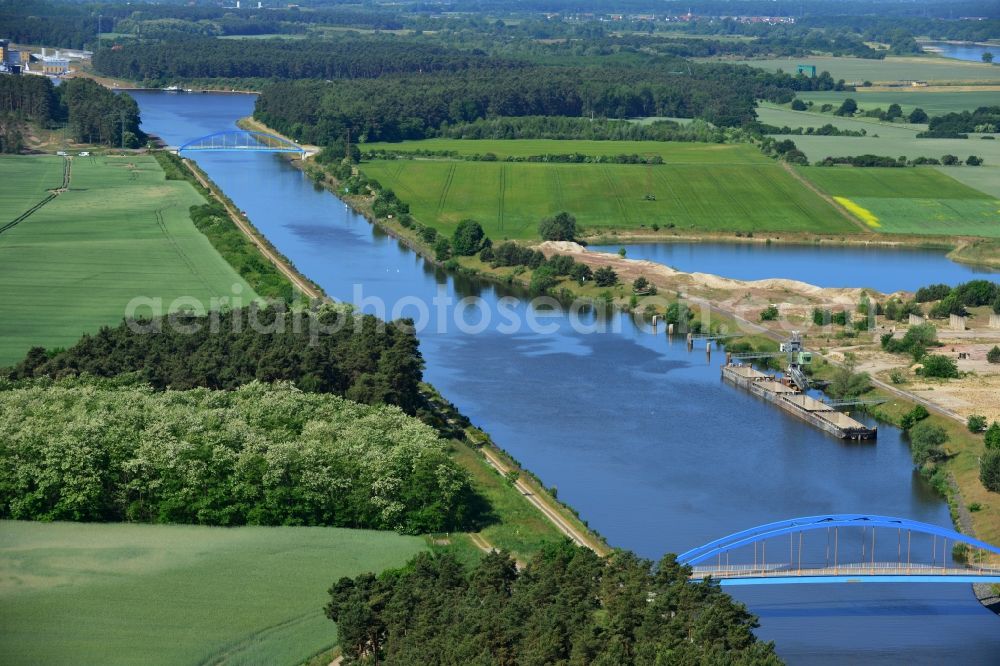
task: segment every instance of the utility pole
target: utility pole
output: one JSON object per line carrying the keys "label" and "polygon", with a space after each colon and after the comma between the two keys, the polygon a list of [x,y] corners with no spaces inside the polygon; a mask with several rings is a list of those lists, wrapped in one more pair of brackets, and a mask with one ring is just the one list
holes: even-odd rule
{"label": "utility pole", "polygon": [[121,148],[124,152],[125,146],[125,130],[126,112],[122,108],[120,117],[121,121]]}
{"label": "utility pole", "polygon": [[345,157],[349,162],[353,161],[351,159],[350,144],[351,142],[350,129],[348,126],[346,134],[346,142]]}

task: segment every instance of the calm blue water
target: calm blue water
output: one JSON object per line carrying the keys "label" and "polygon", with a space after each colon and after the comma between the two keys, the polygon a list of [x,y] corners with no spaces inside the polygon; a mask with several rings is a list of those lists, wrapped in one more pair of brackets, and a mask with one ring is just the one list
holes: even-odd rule
{"label": "calm blue water", "polygon": [[700,272],[747,280],[785,278],[805,281],[821,287],[865,287],[888,293],[900,290],[913,291],[930,283],[944,283],[952,285],[978,278],[997,279],[1000,271],[968,266],[951,261],[940,251],[876,247],[763,244],[667,242],[661,243],[592,246],[592,250],[615,253],[624,246],[628,258],[654,261],[687,272]]}
{"label": "calm blue water", "polygon": [[993,53],[996,57],[997,62],[1000,62],[1000,46],[994,45],[971,43],[954,44],[943,42],[927,42],[922,45],[926,47],[931,47],[942,56],[944,57],[967,61],[982,62],[982,53],[989,52]]}
{"label": "calm blue water", "polygon": [[[902,516],[949,526],[947,506],[912,472],[908,451],[895,429],[882,426],[877,444],[845,443],[824,434],[719,381],[720,354],[688,353],[683,342],[644,332],[620,313],[603,319],[584,311],[576,328],[567,312],[504,299],[521,295],[490,284],[455,278],[436,269],[355,214],[329,193],[316,190],[300,172],[269,155],[203,154],[197,161],[281,251],[334,298],[353,302],[373,313],[419,317],[423,303],[428,307],[429,326],[419,334],[428,381],[574,507],[613,544],[655,559],[749,526],[798,515],[860,511]],[[991,664],[1000,652],[1000,619],[983,609],[966,586],[844,586],[826,585],[736,591],[761,619],[760,636],[777,642],[780,654],[793,664],[885,663],[939,664],[946,658],[962,664]],[[251,110],[252,100],[241,96],[137,94],[146,128],[173,144],[229,126]],[[482,311],[470,307],[455,313],[458,300],[477,295],[491,318],[478,333],[468,329],[484,320]],[[512,317],[525,324],[504,332]]]}

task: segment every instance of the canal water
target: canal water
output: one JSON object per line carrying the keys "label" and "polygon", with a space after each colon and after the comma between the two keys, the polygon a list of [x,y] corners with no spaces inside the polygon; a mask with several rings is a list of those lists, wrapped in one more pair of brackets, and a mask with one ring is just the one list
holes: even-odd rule
{"label": "canal water", "polygon": [[982,62],[982,55],[986,52],[990,52],[997,56],[997,61],[1000,62],[1000,45],[995,45],[975,43],[925,42],[920,45],[926,50],[931,50],[947,58],[976,62]]}
{"label": "canal water", "polygon": [[947,259],[943,251],[922,249],[852,246],[832,246],[749,243],[713,243],[667,242],[661,243],[590,246],[592,250],[615,253],[624,247],[627,258],[647,260],[666,265],[682,271],[711,273],[744,280],[783,278],[805,281],[821,287],[865,287],[888,294],[898,290],[913,291],[932,282],[953,285],[973,279],[997,279],[1000,271],[960,264]]}
{"label": "canal water", "polygon": [[[688,352],[683,342],[644,331],[621,313],[602,318],[586,311],[575,317],[560,307],[526,303],[521,294],[490,284],[450,276],[419,258],[274,155],[197,154],[198,162],[282,253],[333,297],[385,316],[409,316],[418,319],[426,379],[571,505],[612,543],[651,558],[685,550],[739,529],[794,516],[844,512],[865,512],[905,517],[950,526],[947,506],[912,471],[907,447],[895,429],[882,426],[878,443],[847,443],[831,438],[719,380],[721,353]],[[1000,655],[1000,620],[977,604],[968,586],[819,585],[733,590],[761,618],[760,637],[776,641],[781,655],[794,665],[886,662],[989,664]],[[252,97],[138,93],[145,128],[173,144],[229,127],[252,110]]]}

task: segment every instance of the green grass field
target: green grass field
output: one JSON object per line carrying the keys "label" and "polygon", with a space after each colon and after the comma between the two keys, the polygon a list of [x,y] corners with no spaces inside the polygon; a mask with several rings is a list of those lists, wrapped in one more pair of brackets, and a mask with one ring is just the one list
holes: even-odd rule
{"label": "green grass field", "polygon": [[806,136],[789,136],[800,150],[804,152],[811,162],[819,161],[829,156],[853,156],[865,154],[883,155],[893,157],[906,156],[912,159],[921,156],[939,159],[946,154],[953,154],[964,160],[970,155],[982,156],[988,166],[1000,166],[1000,140],[987,141],[976,138],[962,139],[917,139],[914,133],[907,135],[893,133],[892,136],[877,129],[872,136],[860,137]]}
{"label": "green grass field", "polygon": [[[884,155],[894,157],[904,155],[912,159],[921,156],[939,159],[946,154],[953,154],[964,160],[970,155],[977,155],[985,160],[985,166],[975,168],[955,167],[941,167],[941,171],[954,179],[991,197],[1000,197],[1000,140],[984,140],[973,134],[967,139],[917,139],[916,134],[926,126],[903,123],[888,123],[869,118],[845,118],[826,113],[793,111],[788,108],[765,104],[757,110],[760,121],[780,127],[818,127],[828,123],[842,129],[867,131],[866,137],[849,137],[794,135],[789,136],[813,163],[828,157],[868,154]],[[990,104],[985,93],[926,93],[945,96],[978,95],[977,105]],[[868,97],[854,95],[862,109],[889,105],[871,103]],[[814,93],[820,95],[850,96],[850,93]],[[1000,93],[988,93],[994,96],[993,104],[1000,103]]]}
{"label": "green grass field", "polygon": [[[634,229],[655,224],[665,227],[670,224],[681,230],[853,232],[858,229],[771,160],[756,164],[720,164],[713,158],[703,163],[675,164],[655,166],[628,165],[471,162],[448,160],[401,160],[364,163],[361,169],[409,203],[415,218],[450,235],[455,225],[465,217],[478,220],[491,238],[536,239],[538,220],[564,210],[576,215],[579,225],[594,230],[618,228]],[[741,145],[738,154],[747,154],[753,148]],[[646,194],[653,194],[656,200],[646,200]]]}
{"label": "green grass field", "polygon": [[920,88],[908,88],[899,90],[870,92],[863,87],[854,92],[839,92],[829,91],[796,93],[796,96],[806,102],[811,101],[818,106],[828,102],[836,108],[848,97],[854,99],[862,109],[886,108],[893,103],[899,104],[906,115],[918,106],[932,116],[953,112],[970,111],[982,106],[1000,105],[1000,91],[981,91],[947,92],[927,91]]}
{"label": "green grass field", "polygon": [[[256,295],[195,227],[189,217],[189,207],[205,202],[187,182],[166,181],[162,170],[152,156],[122,157],[74,158],[70,189],[0,236],[0,367],[19,360],[31,346],[55,347],[72,345],[82,333],[120,322],[130,301],[137,297],[161,298],[165,310],[179,297],[195,298],[207,307],[213,297],[232,296],[236,284],[245,304]],[[45,189],[60,186],[63,160],[55,157],[0,157],[0,181],[5,184],[0,202],[0,221],[9,222],[45,195]]]}
{"label": "green grass field", "polygon": [[964,167],[937,167],[938,170],[966,185],[1000,200],[1000,162],[995,162],[990,166],[986,166],[976,169],[972,169]]}
{"label": "green grass field", "polygon": [[794,111],[789,108],[763,104],[757,110],[758,117],[761,122],[779,127],[798,128],[819,127],[829,124],[842,130],[863,131],[870,135],[914,140],[915,134],[926,129],[926,125],[881,122],[874,118],[855,118],[835,116],[831,113],[823,113],[808,111]]}
{"label": "green grass field", "polygon": [[818,72],[829,71],[833,79],[845,79],[848,83],[868,81],[875,83],[887,83],[917,80],[944,84],[977,83],[1000,83],[1000,67],[979,63],[967,62],[931,56],[918,57],[888,57],[883,60],[824,56],[807,56],[791,58],[732,60],[727,58],[725,62],[739,62],[772,71],[780,70],[794,74],[798,64],[815,65]]}
{"label": "green grass field", "polygon": [[931,167],[899,168],[802,167],[799,172],[832,196],[845,199],[845,206],[859,206],[877,219],[871,226],[878,232],[938,235],[968,235],[1000,238],[1000,201],[955,180]]}
{"label": "green grass field", "polygon": [[492,153],[501,159],[509,156],[522,157],[556,154],[580,154],[594,156],[608,156],[637,154],[643,156],[661,156],[666,164],[766,164],[772,162],[751,146],[740,144],[714,144],[683,142],[641,141],[558,140],[540,139],[478,140],[436,138],[431,139],[393,143],[373,143],[360,145],[362,151],[379,149],[400,152],[412,152],[417,150],[440,151],[453,151],[461,156]]}
{"label": "green grass field", "polygon": [[0,650],[3,664],[123,664],[297,664],[336,643],[335,626],[322,615],[328,587],[339,578],[401,565],[426,546],[423,539],[390,533],[328,528],[218,528],[162,525],[41,523],[0,521]]}
{"label": "green grass field", "polygon": [[26,157],[22,158],[0,158],[0,174],[4,186],[0,190],[0,228],[45,197],[51,190],[61,186],[63,178],[63,160],[46,157]]}

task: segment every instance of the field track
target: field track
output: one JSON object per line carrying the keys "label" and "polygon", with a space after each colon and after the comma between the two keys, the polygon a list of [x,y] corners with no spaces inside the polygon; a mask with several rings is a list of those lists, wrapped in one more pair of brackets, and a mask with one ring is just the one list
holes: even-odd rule
{"label": "field track", "polygon": [[195,302],[208,309],[214,299],[238,296],[242,304],[258,298],[251,286],[229,265],[191,221],[190,208],[205,201],[189,183],[168,180],[153,156],[132,155],[125,157],[72,158],[70,171],[63,159],[49,156],[0,157],[0,179],[7,185],[0,194],[0,219],[20,222],[0,233],[0,367],[17,362],[32,346],[68,347],[82,335],[106,325],[118,325],[126,315],[150,316]]}
{"label": "field track", "polygon": [[14,219],[0,227],[0,234],[4,233],[32,215],[34,213],[57,196],[70,188],[72,164],[71,159],[64,159],[63,180],[61,187],[52,191],[44,198]]}

